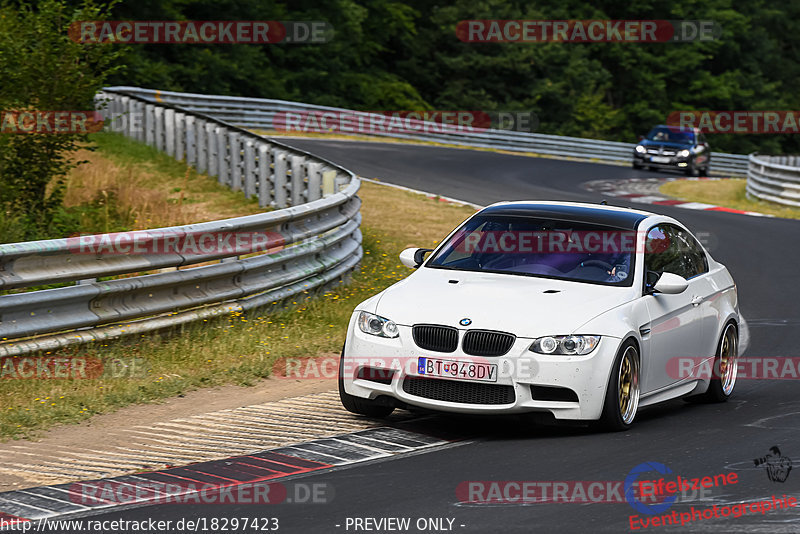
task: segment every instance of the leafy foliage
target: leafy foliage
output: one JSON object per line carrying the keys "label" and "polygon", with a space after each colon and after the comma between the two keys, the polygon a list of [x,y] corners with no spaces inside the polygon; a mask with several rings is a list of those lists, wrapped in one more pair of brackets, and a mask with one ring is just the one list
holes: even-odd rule
{"label": "leafy foliage", "polygon": [[[75,10],[59,0],[45,0],[35,7],[25,3],[17,5],[6,3],[0,7],[0,78],[4,84],[0,96],[0,111],[84,111],[94,109],[94,93],[104,85],[105,77],[113,72],[118,51],[106,46],[78,44],[67,37],[67,28],[73,20],[102,19],[103,11],[88,1]],[[33,239],[62,234],[73,219],[62,207],[64,176],[79,163],[71,156],[87,138],[82,134],[7,133],[0,136],[0,209],[3,228],[16,228],[13,234],[16,238]]]}
{"label": "leafy foliage", "polygon": [[[634,5],[607,0],[543,0],[533,3],[523,0],[425,0],[235,1],[204,0],[124,1],[115,10],[115,18],[147,20],[324,20],[333,25],[336,37],[327,44],[291,45],[130,45],[123,50],[127,69],[112,77],[115,83],[164,89],[284,99],[365,110],[442,110],[533,111],[539,116],[540,132],[631,141],[657,123],[663,123],[670,112],[684,110],[800,110],[800,93],[793,90],[800,80],[797,52],[800,47],[800,3],[790,2],[779,5],[762,0],[748,2],[680,0],[666,4],[645,0]],[[714,20],[724,28],[720,40],[688,43],[538,43],[461,43],[455,35],[457,21],[471,19],[607,19]],[[775,153],[798,151],[797,135],[714,135],[711,140],[714,150],[738,152],[760,151]]]}

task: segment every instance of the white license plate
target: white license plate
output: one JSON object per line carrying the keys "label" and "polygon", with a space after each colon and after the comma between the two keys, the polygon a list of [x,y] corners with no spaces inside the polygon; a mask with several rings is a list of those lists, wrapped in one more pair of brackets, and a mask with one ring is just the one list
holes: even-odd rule
{"label": "white license plate", "polygon": [[659,156],[652,156],[650,161],[657,163],[667,163],[671,162],[669,157]]}
{"label": "white license plate", "polygon": [[418,357],[418,375],[425,376],[442,377],[491,382],[497,382],[497,365],[464,361],[445,360],[441,359],[424,357]]}

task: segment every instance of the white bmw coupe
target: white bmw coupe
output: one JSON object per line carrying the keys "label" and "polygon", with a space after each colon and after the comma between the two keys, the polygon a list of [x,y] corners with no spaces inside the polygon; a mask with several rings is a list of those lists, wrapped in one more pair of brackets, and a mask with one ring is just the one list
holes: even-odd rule
{"label": "white bmw coupe", "polygon": [[[358,305],[350,321],[339,370],[339,392],[343,406],[351,412],[374,417],[388,416],[396,407],[418,407],[437,411],[480,414],[537,412],[559,420],[594,421],[611,430],[629,429],[639,408],[678,397],[724,402],[732,393],[736,381],[739,319],[736,285],[725,266],[715,261],[686,227],[669,217],[632,209],[602,205],[559,202],[503,202],[482,209],[453,231],[436,249],[407,249],[400,254],[401,263],[416,270],[408,277]],[[696,372],[705,366],[713,373]]]}

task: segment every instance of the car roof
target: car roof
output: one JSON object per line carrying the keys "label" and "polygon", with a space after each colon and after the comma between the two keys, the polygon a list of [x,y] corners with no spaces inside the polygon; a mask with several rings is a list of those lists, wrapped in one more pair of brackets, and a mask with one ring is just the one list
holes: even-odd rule
{"label": "car roof", "polygon": [[649,212],[621,207],[587,203],[565,202],[518,201],[496,203],[481,210],[477,215],[492,215],[523,216],[593,223],[601,225],[633,230],[637,228],[640,222],[647,218],[656,215]]}
{"label": "car roof", "polygon": [[681,132],[688,132],[692,133],[699,134],[700,132],[699,128],[691,126],[684,126],[668,125],[660,124],[652,127],[651,130],[656,128],[660,128],[680,131]]}

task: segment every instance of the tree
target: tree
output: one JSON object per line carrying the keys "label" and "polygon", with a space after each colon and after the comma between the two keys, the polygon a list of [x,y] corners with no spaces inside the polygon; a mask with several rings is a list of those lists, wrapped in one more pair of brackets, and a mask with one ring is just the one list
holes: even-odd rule
{"label": "tree", "polygon": [[[115,68],[114,64],[119,52],[107,44],[83,44],[69,39],[68,30],[72,22],[84,20],[102,20],[113,3],[103,9],[88,1],[73,9],[61,0],[45,0],[34,6],[24,2],[18,6],[6,1],[0,8],[0,79],[3,85],[0,95],[0,111],[4,112],[5,126],[14,125],[15,112],[90,111],[94,109],[94,96]],[[64,214],[62,206],[65,174],[81,162],[75,161],[74,152],[86,144],[87,135],[82,133],[0,133],[0,226],[17,228],[14,236],[20,239],[38,239],[60,234]]]}

